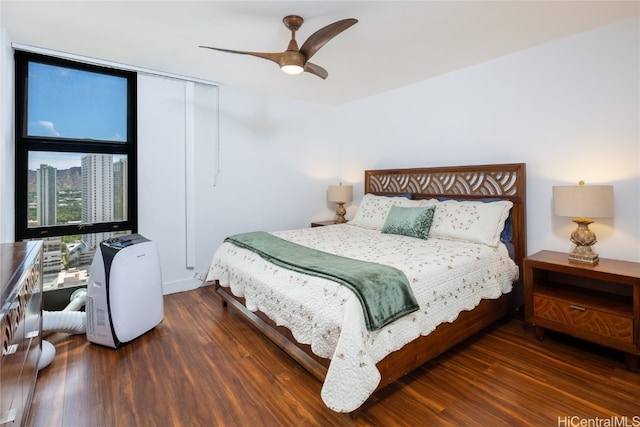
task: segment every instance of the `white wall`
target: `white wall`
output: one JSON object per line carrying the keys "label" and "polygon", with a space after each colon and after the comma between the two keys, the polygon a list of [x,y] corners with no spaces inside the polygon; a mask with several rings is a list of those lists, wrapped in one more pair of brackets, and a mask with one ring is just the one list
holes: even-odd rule
{"label": "white wall", "polygon": [[0,242],[13,241],[14,233],[14,212],[12,208],[14,204],[14,180],[13,117],[13,83],[14,79],[13,62],[13,51],[6,30],[0,27],[0,208]]}
{"label": "white wall", "polygon": [[[190,279],[195,275],[206,274],[214,253],[225,237],[237,233],[259,230],[277,230],[306,227],[314,220],[332,218],[331,206],[326,202],[327,185],[334,183],[337,175],[335,132],[335,112],[329,107],[272,97],[267,97],[223,86],[219,91],[219,154],[214,143],[206,138],[196,141],[196,266],[191,271],[180,266],[184,257],[184,207],[175,197],[181,197],[182,178],[179,173],[169,175],[158,169],[158,164],[173,163],[184,154],[178,147],[153,147],[140,142],[140,162],[147,165],[140,172],[140,231],[144,236],[144,230],[152,224],[165,224],[161,227],[156,225],[154,230],[165,243],[165,251],[180,259],[172,269],[173,276],[165,278],[165,293],[188,288],[195,284]],[[169,202],[167,189],[176,186],[169,192],[174,196],[175,204],[162,208]],[[169,240],[175,242],[175,247],[168,247]]]}
{"label": "white wall", "polygon": [[199,91],[195,95],[202,97],[196,104],[196,120],[215,125],[219,119],[218,138],[209,134],[195,135],[195,217],[195,266],[189,267],[185,264],[187,214],[185,210],[185,176],[184,113],[183,109],[184,89],[182,82],[165,81],[163,90],[147,90],[139,84],[139,90],[158,98],[153,104],[159,107],[146,110],[139,119],[139,143],[139,232],[158,244],[163,270],[164,292],[169,293],[201,285],[193,276],[205,276],[215,250],[228,235],[255,230],[271,230],[306,227],[314,220],[332,218],[326,199],[326,188],[337,174],[335,140],[334,111],[328,107],[271,97],[266,97],[225,87],[219,89],[219,106],[211,106],[207,97],[213,98],[216,94]]}
{"label": "white wall", "polygon": [[[588,184],[614,184],[615,218],[598,220],[591,227],[598,237],[595,249],[603,257],[640,261],[640,98],[639,18],[635,18],[521,52],[340,107],[337,111],[341,138],[341,157],[348,160],[339,165],[341,174],[360,178],[362,169],[378,168],[521,162],[527,163],[527,188],[528,254],[544,249],[568,251],[572,248],[568,238],[575,225],[567,218],[554,217],[551,205],[552,186],[571,184],[583,180]],[[361,188],[353,193],[361,196]]]}
{"label": "white wall", "polygon": [[[220,173],[215,187],[211,184],[202,191],[208,199],[211,218],[211,235],[217,244],[230,234],[253,230],[270,230],[305,227],[313,220],[331,218],[330,206],[326,202],[327,186],[335,182],[338,174],[336,158],[339,152],[336,140],[335,111],[331,108],[319,105],[260,95],[227,87],[220,87]],[[210,182],[212,169],[204,179]]]}
{"label": "white wall", "polygon": [[[185,281],[194,274],[186,271],[186,212],[185,207],[186,195],[186,100],[185,81],[145,75],[138,75],[138,94],[138,231],[144,236],[154,241],[159,247],[165,293],[177,281]],[[186,282],[183,286],[189,286]]]}

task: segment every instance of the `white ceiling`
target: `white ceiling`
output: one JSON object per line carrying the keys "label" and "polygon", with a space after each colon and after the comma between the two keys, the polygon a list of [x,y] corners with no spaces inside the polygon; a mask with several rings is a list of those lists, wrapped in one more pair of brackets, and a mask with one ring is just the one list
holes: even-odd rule
{"label": "white ceiling", "polygon": [[[60,51],[208,80],[243,89],[330,105],[337,105],[407,85],[574,34],[640,15],[640,1],[250,1],[70,1],[0,0],[0,21],[11,42]],[[319,28],[344,18],[357,18],[359,22],[329,42],[311,60],[329,71],[329,76],[325,81],[308,73],[295,76],[285,75],[273,62],[243,55],[236,55],[198,48],[202,45],[249,51],[280,52],[286,49],[290,34],[282,23],[282,18],[290,13],[302,16],[306,21],[296,35],[299,44]]]}

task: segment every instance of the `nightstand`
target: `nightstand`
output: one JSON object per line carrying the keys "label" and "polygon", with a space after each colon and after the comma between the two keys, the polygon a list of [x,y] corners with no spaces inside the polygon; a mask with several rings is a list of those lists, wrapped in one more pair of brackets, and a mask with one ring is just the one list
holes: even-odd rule
{"label": "nightstand", "polygon": [[536,337],[541,341],[544,337],[544,330],[549,329],[622,351],[626,354],[627,368],[636,373],[638,369],[638,358],[640,354],[640,263],[602,259],[595,266],[570,262],[566,253],[547,251],[541,251],[524,259],[525,320],[535,325]]}
{"label": "nightstand", "polygon": [[327,221],[319,221],[313,222],[311,223],[311,227],[318,227],[330,225],[335,225],[334,220],[329,220]]}

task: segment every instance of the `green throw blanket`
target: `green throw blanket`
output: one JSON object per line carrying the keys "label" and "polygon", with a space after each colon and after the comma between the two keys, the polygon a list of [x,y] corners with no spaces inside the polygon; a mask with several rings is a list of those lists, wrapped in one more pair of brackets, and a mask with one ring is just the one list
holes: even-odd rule
{"label": "green throw blanket", "polygon": [[299,272],[336,281],[351,289],[358,297],[362,306],[367,329],[371,331],[376,330],[419,308],[404,272],[390,266],[343,257],[306,247],[280,238],[265,232],[251,232],[228,237],[225,241],[254,252],[276,265]]}

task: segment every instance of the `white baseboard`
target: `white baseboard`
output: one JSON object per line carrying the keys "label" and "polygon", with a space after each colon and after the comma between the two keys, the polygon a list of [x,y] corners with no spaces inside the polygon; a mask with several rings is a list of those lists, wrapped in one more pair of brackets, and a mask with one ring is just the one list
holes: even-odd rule
{"label": "white baseboard", "polygon": [[194,278],[189,279],[171,282],[167,283],[163,283],[163,294],[166,295],[174,293],[182,292],[195,289],[203,285],[203,281],[199,280],[201,279]]}

